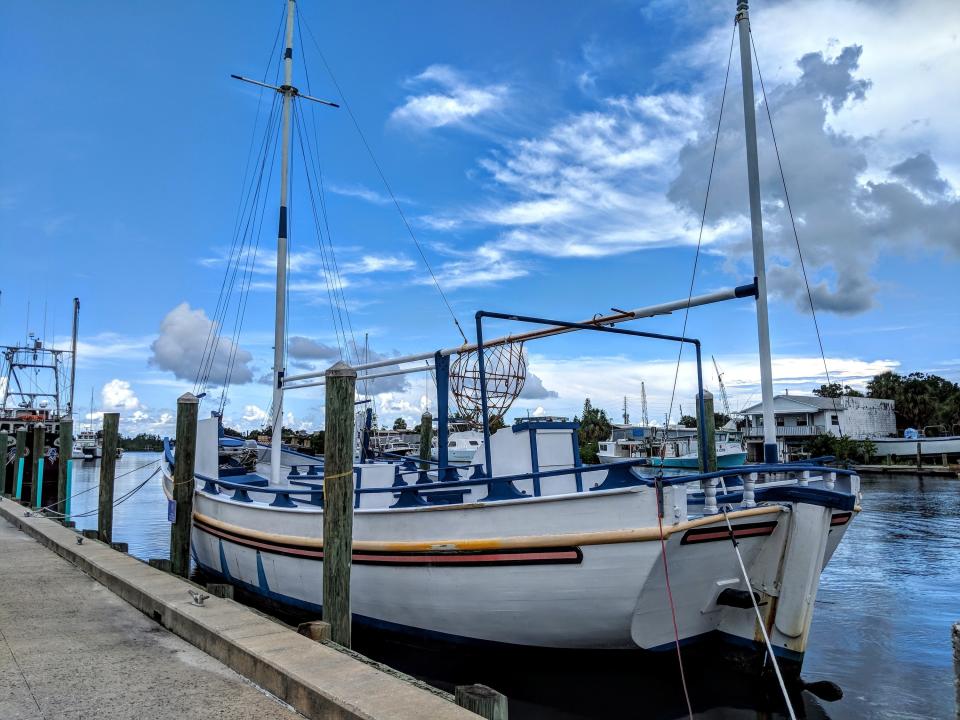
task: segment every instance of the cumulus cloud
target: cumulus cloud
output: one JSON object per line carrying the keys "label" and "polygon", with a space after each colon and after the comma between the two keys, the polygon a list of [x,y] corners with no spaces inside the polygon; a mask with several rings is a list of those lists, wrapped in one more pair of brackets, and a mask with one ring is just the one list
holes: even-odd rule
{"label": "cumulus cloud", "polygon": [[339,348],[302,336],[293,336],[288,339],[287,352],[290,357],[299,360],[327,360],[340,357],[340,352]]}
{"label": "cumulus cloud", "polygon": [[[863,101],[871,90],[869,80],[856,78],[862,48],[850,45],[830,60],[821,53],[808,53],[799,60],[800,76],[768,92],[802,249],[811,276],[811,290],[816,308],[837,313],[859,313],[873,306],[878,286],[870,274],[881,252],[916,252],[918,247],[960,256],[960,206],[930,154],[920,153],[901,160],[881,179],[864,179],[868,166],[866,142],[830,128],[829,113]],[[749,259],[749,234],[741,231],[747,220],[745,163],[743,159],[742,107],[739,90],[730,99],[717,150],[708,217],[729,258]],[[758,108],[760,172],[765,201],[764,214],[770,291],[805,312],[810,307],[799,266],[772,140],[766,125],[766,107]],[[701,211],[704,194],[704,169],[709,167],[714,140],[705,131],[680,152],[680,171],[667,192],[670,200],[693,216]]]}
{"label": "cumulus cloud", "polygon": [[408,96],[403,104],[392,111],[391,117],[394,121],[419,128],[434,128],[462,123],[483,114],[502,108],[508,94],[508,86],[501,84],[477,85],[470,83],[460,72],[449,66],[436,64],[430,66],[409,81],[410,85],[430,87],[424,94]]}
{"label": "cumulus cloud", "polygon": [[140,402],[133,390],[129,382],[121,379],[113,379],[103,386],[101,392],[102,404],[104,408],[112,409],[131,410],[136,411],[140,406]]}
{"label": "cumulus cloud", "polygon": [[196,380],[204,358],[204,350],[208,345],[208,338],[212,338],[217,350],[205,360],[209,365],[209,383],[213,385],[223,385],[229,377],[232,384],[243,384],[251,382],[253,374],[250,364],[252,357],[251,353],[235,345],[232,340],[218,335],[218,330],[202,309],[192,310],[188,303],[184,302],[172,309],[161,322],[159,335],[150,346],[152,354],[148,362],[154,367],[171,372],[179,379],[191,381]]}
{"label": "cumulus cloud", "polygon": [[547,389],[544,385],[542,379],[528,369],[522,391],[518,397],[522,399],[539,399],[556,398],[560,396],[556,391]]}

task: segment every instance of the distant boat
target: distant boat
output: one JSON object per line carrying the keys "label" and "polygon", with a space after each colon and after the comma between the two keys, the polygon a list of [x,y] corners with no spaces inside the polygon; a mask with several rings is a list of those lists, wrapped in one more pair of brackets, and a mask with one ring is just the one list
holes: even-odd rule
{"label": "distant boat", "polygon": [[[471,463],[482,450],[484,442],[483,434],[479,431],[467,429],[468,430],[453,431],[449,433],[447,444],[447,456],[450,463]],[[438,441],[434,439],[431,456],[433,460],[439,460],[439,452]]]}
{"label": "distant boat", "polygon": [[[695,469],[699,467],[699,447],[696,428],[671,427],[668,431],[655,427],[634,429],[640,433],[629,438],[611,439],[599,443],[598,460],[606,463],[634,459],[646,459],[647,464],[656,467]],[[739,432],[722,430],[715,433],[717,468],[724,469],[738,467],[745,464],[747,457]]]}
{"label": "distant boat", "polygon": [[902,438],[869,438],[876,448],[874,455],[882,457],[890,456],[915,457],[918,453],[922,456],[960,455],[960,435],[928,436],[923,432],[908,427]]}

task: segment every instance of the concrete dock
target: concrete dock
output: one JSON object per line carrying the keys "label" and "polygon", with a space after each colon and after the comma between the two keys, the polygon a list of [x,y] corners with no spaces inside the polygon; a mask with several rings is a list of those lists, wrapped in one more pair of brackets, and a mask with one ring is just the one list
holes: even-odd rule
{"label": "concrete dock", "polygon": [[25,508],[5,499],[0,502],[0,700],[0,718],[93,720],[110,719],[162,720],[191,717],[270,720],[284,718],[426,718],[464,720],[478,717],[450,702],[449,697],[325,643],[315,642],[263,615],[230,600],[211,596],[201,608],[192,604],[188,591],[197,587],[90,539],[78,545],[77,534],[46,518],[24,516]]}

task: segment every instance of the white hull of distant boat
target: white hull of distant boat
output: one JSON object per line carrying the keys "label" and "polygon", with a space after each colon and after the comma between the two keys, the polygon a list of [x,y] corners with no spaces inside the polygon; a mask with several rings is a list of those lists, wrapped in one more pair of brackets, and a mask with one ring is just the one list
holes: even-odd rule
{"label": "white hull of distant boat", "polygon": [[960,436],[946,436],[944,437],[921,437],[913,439],[901,438],[874,438],[870,440],[876,448],[875,455],[880,456],[915,456],[918,452],[922,455],[938,456],[960,454]]}
{"label": "white hull of distant boat", "polygon": [[[558,467],[570,469],[562,475],[513,482],[527,497],[484,502],[488,484],[481,481],[463,488],[462,502],[404,507],[395,484],[399,466],[385,463],[358,465],[351,594],[355,620],[441,638],[557,648],[663,649],[673,642],[671,610],[664,587],[656,488],[625,468],[575,468],[570,429],[515,429],[491,437],[494,470],[503,476],[532,471],[521,450],[537,443],[540,473]],[[289,480],[277,489],[255,474],[218,477],[216,419],[199,422],[193,545],[194,560],[206,571],[273,600],[318,612],[322,606],[322,509],[317,504],[323,478],[304,465],[287,469]],[[804,472],[786,466],[756,487],[760,505],[731,510],[729,517],[779,655],[798,661],[805,649],[819,577],[851,519],[859,479],[825,468]],[[690,482],[665,487],[663,532],[681,641],[720,633],[752,644],[758,636],[754,611],[721,603],[721,592],[745,589],[723,514],[703,514],[703,496],[687,491],[701,484],[695,475]],[[815,493],[814,501],[762,501],[763,494],[793,488]],[[592,489],[617,471],[629,486]],[[164,489],[171,498],[172,471],[169,454],[164,466]],[[314,496],[289,494],[312,489]]]}
{"label": "white hull of distant boat", "polygon": [[[449,462],[458,464],[474,462],[475,457],[479,457],[478,453],[482,454],[483,442],[483,434],[477,431],[462,431],[458,432],[451,432],[449,436],[447,454]],[[439,459],[439,451],[435,444],[432,449],[431,457],[434,461]]]}

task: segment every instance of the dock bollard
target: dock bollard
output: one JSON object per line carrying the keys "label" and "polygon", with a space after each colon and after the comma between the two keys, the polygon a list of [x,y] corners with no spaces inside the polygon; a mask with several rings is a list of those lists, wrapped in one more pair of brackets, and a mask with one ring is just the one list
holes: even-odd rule
{"label": "dock bollard", "polygon": [[340,360],[326,371],[324,475],[323,480],[324,497],[323,502],[323,620],[330,624],[332,641],[346,647],[351,647],[351,619],[350,594],[354,492],[353,456],[354,438],[354,406],[356,370]]}
{"label": "dock bollard", "polygon": [[191,530],[192,524],[192,509],[195,486],[194,472],[195,466],[197,423],[199,399],[189,392],[178,398],[177,405],[176,436],[173,495],[176,507],[175,521],[171,526],[170,555],[172,573],[185,578],[189,575]]}
{"label": "dock bollard", "polygon": [[70,510],[69,503],[72,468],[73,430],[73,422],[70,418],[59,421],[59,442],[57,498],[56,512],[62,514],[64,523],[68,523]]}
{"label": "dock bollard", "polygon": [[43,424],[38,423],[33,430],[33,444],[31,461],[33,465],[31,492],[31,507],[38,510],[42,505],[42,490],[45,455],[44,451],[46,434],[45,428]]}
{"label": "dock bollard", "polygon": [[508,701],[506,696],[484,685],[476,684],[465,686],[455,686],[455,700],[456,704],[488,720],[508,720]]}
{"label": "dock bollard", "polygon": [[103,435],[100,474],[98,509],[98,523],[99,539],[108,544],[112,544],[112,531],[116,454],[119,418],[119,413],[103,413]]}

